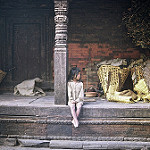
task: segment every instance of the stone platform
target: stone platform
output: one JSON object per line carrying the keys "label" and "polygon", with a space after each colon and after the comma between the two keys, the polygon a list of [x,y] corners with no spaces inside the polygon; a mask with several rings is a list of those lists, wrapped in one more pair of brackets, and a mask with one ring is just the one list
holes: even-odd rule
{"label": "stone platform", "polygon": [[150,103],[143,103],[127,104],[123,103],[109,102],[106,100],[98,97],[87,99],[82,109],[79,121],[80,124],[78,128],[74,128],[71,122],[72,119],[69,108],[68,106],[60,105],[54,105],[54,97],[52,93],[51,93],[44,97],[25,97],[15,96],[10,93],[5,94],[0,94],[0,137],[3,138],[31,139],[52,140],[61,140],[90,141],[137,141],[150,142]]}

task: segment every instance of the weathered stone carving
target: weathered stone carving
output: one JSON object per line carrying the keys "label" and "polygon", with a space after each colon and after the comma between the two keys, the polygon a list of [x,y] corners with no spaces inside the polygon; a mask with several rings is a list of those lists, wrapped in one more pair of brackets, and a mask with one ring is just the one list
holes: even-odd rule
{"label": "weathered stone carving", "polygon": [[68,4],[67,0],[56,0],[54,1],[55,5],[55,11],[56,15],[57,13],[66,12],[67,14],[68,8]]}

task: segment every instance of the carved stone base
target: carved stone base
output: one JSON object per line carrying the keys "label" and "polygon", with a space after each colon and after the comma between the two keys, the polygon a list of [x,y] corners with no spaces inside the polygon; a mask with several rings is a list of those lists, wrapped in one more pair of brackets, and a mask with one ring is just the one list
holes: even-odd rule
{"label": "carved stone base", "polygon": [[[71,122],[72,118],[69,111],[69,107],[55,107],[47,109],[48,108],[34,108],[25,108],[20,110],[18,115],[16,110],[16,116],[12,110],[16,108],[12,108],[14,107],[8,109],[6,108],[4,109],[9,111],[10,115],[1,115],[0,120],[0,132],[1,136],[9,137],[14,138],[25,138],[55,140],[79,140],[83,141],[84,140],[105,141],[109,140],[110,141],[150,141],[150,119],[142,117],[138,118],[130,117],[132,118],[126,118],[127,115],[125,115],[119,118],[115,116],[111,117],[112,116],[106,117],[93,117],[99,114],[92,114],[89,118],[88,115],[88,111],[86,111],[87,108],[83,108],[82,113],[79,120],[79,127],[75,129]],[[125,107],[123,112],[130,115],[136,110],[134,109],[131,111],[129,108],[125,109]],[[147,109],[140,109],[140,113],[146,114]],[[37,116],[32,114],[32,109],[36,112]],[[114,115],[118,110],[119,109],[114,109]],[[24,110],[29,110],[23,115]],[[45,111],[44,113],[40,115],[40,112],[42,112]],[[45,115],[49,113],[49,117]],[[108,111],[107,109],[103,110],[104,111]],[[19,114],[23,114],[20,117]],[[86,113],[82,114],[85,111]]]}

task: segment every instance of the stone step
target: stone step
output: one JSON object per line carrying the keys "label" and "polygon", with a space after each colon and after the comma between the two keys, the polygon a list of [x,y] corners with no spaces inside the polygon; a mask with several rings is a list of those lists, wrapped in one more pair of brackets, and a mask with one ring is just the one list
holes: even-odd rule
{"label": "stone step", "polygon": [[[53,124],[72,124],[72,117],[53,116],[42,117],[34,116],[11,116],[1,115],[0,118],[0,122],[3,123],[5,122],[10,123],[30,123]],[[81,118],[80,116],[79,120],[79,124],[82,125],[86,125],[90,124],[95,125],[108,125],[106,124],[113,125],[127,125],[125,124],[132,125],[150,125],[150,118]]]}
{"label": "stone step", "polygon": [[[0,150],[39,150],[37,149],[42,150],[50,150],[50,148],[38,148],[26,147],[22,147],[14,146],[16,147],[4,146],[0,146]],[[60,148],[59,150],[61,150]],[[54,149],[53,148],[53,150],[54,150]],[[56,150],[56,149],[55,148],[55,150]]]}
{"label": "stone step", "polygon": [[23,138],[50,139],[66,139],[87,140],[95,140],[97,141],[106,139],[107,140],[113,139],[122,140],[132,140],[132,138],[143,141],[150,141],[150,118],[80,118],[79,123],[79,127],[75,129],[71,122],[71,118],[57,116],[45,117],[41,117],[19,116],[1,116],[0,121],[1,126],[0,127],[0,135],[11,137]]}
{"label": "stone step", "polygon": [[[110,103],[106,105],[102,104],[100,105],[95,102],[95,104],[93,101],[92,107],[90,103],[85,103],[81,111],[80,117],[83,118],[149,118],[150,114],[149,107],[144,107],[145,105],[141,107],[137,107],[133,104],[128,105],[122,104],[112,105],[115,103]],[[4,115],[19,116],[30,116],[28,117],[36,116],[40,117],[55,116],[67,117],[71,117],[70,110],[68,106],[60,106],[42,107],[36,107],[32,106],[28,107],[24,106],[1,106],[0,109],[0,116]]]}
{"label": "stone step", "polygon": [[39,106],[41,107],[29,106],[1,106],[0,109],[0,116],[8,115],[9,116],[23,116],[36,117],[34,116],[40,117],[38,116],[42,117],[53,116],[62,116],[69,117],[71,116],[70,111],[68,107],[63,105],[63,106],[56,107],[58,106],[45,107]]}
{"label": "stone step", "polygon": [[26,139],[16,139],[18,143],[18,145],[16,146],[11,145],[13,146],[4,145],[0,146],[1,149],[3,150],[7,149],[6,150],[27,150],[30,148],[32,150],[36,149],[34,148],[42,150],[53,149],[69,149],[67,150],[72,149],[74,150],[79,149],[87,150],[102,149],[107,149],[124,150],[130,149],[135,150],[135,149],[140,150],[146,150],[150,149],[150,142],[144,142],[138,141],[140,142],[132,141],[83,141],[65,140],[44,140]]}
{"label": "stone step", "polygon": [[47,147],[48,149],[50,142],[49,140],[43,140],[29,139],[17,139],[17,142],[19,146],[24,147]]}
{"label": "stone step", "polygon": [[146,149],[150,148],[150,142],[137,142],[121,141],[69,141],[65,140],[67,141],[56,140],[52,140],[50,143],[50,148],[64,148],[81,149],[91,150],[98,149],[137,149],[148,148]]}
{"label": "stone step", "polygon": [[42,106],[41,103],[37,105],[38,101],[35,102],[36,104],[31,103],[32,105],[23,103],[23,105],[20,100],[19,106],[11,104],[7,105],[1,105],[0,110],[0,135],[13,138],[18,138],[52,140],[88,140],[97,141],[101,140],[133,141],[134,138],[137,141],[150,141],[150,113],[148,104],[125,104],[109,102],[105,100],[98,100],[95,102],[85,102],[82,108],[79,121],[79,128],[74,128],[71,122],[72,119],[69,108],[68,106],[61,106],[50,104],[48,108],[47,103],[47,98]]}

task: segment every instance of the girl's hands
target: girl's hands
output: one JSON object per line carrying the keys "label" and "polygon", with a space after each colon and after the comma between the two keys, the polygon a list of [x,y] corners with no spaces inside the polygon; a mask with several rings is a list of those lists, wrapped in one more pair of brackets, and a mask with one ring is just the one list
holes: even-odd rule
{"label": "girl's hands", "polygon": [[72,101],[71,99],[71,103],[74,104],[77,102],[73,100]]}
{"label": "girl's hands", "polygon": [[80,102],[80,99],[78,98],[74,101],[79,102]]}

